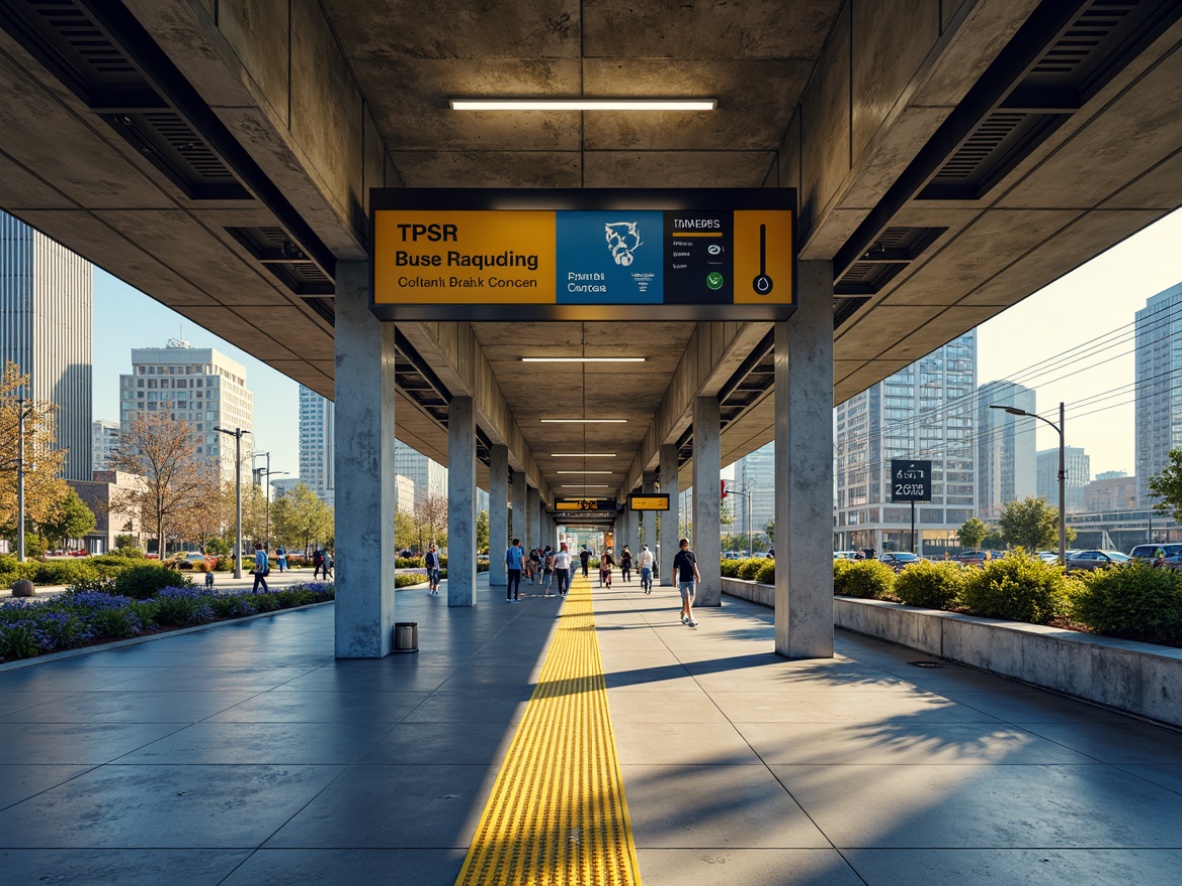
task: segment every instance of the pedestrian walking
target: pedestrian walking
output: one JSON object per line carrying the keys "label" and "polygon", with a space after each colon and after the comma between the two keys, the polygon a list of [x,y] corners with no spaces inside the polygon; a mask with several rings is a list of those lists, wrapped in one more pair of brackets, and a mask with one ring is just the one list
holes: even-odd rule
{"label": "pedestrian walking", "polygon": [[612,570],[614,559],[609,549],[604,551],[601,556],[599,574],[600,572],[600,587],[611,588]]}
{"label": "pedestrian walking", "polygon": [[579,552],[579,558],[582,570],[582,575],[586,578],[589,574],[589,564],[591,555],[589,550],[585,547]]}
{"label": "pedestrian walking", "polygon": [[506,552],[505,561],[507,573],[507,602],[519,602],[519,591],[522,572],[525,556],[520,539],[515,538]]}
{"label": "pedestrian walking", "polygon": [[544,582],[544,596],[551,596],[550,590],[553,577],[553,572],[555,555],[551,545],[546,545],[542,557],[542,562]]}
{"label": "pedestrian walking", "polygon": [[541,580],[541,553],[539,549],[535,548],[530,550],[529,559],[529,576],[531,585],[535,583],[536,578],[539,584]]}
{"label": "pedestrian walking", "polygon": [[651,594],[652,590],[652,569],[654,562],[654,557],[647,545],[643,545],[639,557],[639,564],[640,582],[644,593]]}
{"label": "pedestrian walking", "polygon": [[620,556],[621,577],[624,582],[630,583],[633,563],[633,556],[629,549],[629,545],[625,545]]}
{"label": "pedestrian walking", "polygon": [[277,565],[281,573],[285,572],[287,568],[287,552],[285,547],[282,544],[277,547],[276,553],[277,559]]}
{"label": "pedestrian walking", "polygon": [[436,546],[433,542],[430,546],[424,558],[424,563],[427,573],[429,585],[429,595],[439,595],[438,587],[440,579],[440,561]]}
{"label": "pedestrian walking", "polygon": [[324,577],[327,578],[327,571],[325,568],[325,557],[324,552],[318,548],[312,553],[312,562],[314,569],[314,580],[319,577],[321,571],[324,571]]}
{"label": "pedestrian walking", "polygon": [[572,558],[566,543],[561,542],[559,551],[554,554],[554,571],[557,583],[559,596],[566,596],[569,587]]}
{"label": "pedestrian walking", "polygon": [[261,584],[263,593],[270,592],[265,579],[269,572],[269,558],[261,542],[255,542],[255,558],[253,571],[254,579],[252,593],[257,593]]}
{"label": "pedestrian walking", "polygon": [[701,581],[700,574],[696,561],[696,555],[689,549],[689,539],[682,538],[679,543],[679,550],[673,561],[673,574],[677,576],[678,584],[682,599],[682,609],[681,614],[682,622],[692,627],[696,627],[699,623],[693,618],[692,606],[696,590],[696,584]]}
{"label": "pedestrian walking", "polygon": [[331,549],[325,552],[325,564],[324,571],[326,579],[334,577],[334,568],[335,566],[334,551]]}

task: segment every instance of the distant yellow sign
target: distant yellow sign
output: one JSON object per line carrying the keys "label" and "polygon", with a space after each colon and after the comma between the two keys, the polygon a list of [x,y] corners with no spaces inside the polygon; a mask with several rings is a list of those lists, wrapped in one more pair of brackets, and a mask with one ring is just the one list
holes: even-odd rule
{"label": "distant yellow sign", "polygon": [[558,511],[582,511],[615,510],[615,501],[604,499],[557,499],[554,507]]}
{"label": "distant yellow sign", "polygon": [[634,511],[668,511],[670,508],[670,498],[668,494],[651,494],[647,495],[629,495],[629,508]]}

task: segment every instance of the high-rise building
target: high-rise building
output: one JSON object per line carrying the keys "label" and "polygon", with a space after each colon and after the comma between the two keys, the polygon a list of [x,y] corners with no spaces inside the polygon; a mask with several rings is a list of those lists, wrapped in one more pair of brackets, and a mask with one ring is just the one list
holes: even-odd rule
{"label": "high-rise building", "polygon": [[1145,507],[1152,504],[1148,481],[1169,464],[1169,451],[1182,445],[1182,282],[1148,299],[1145,308],[1135,314],[1135,429],[1136,471],[1139,505]]}
{"label": "high-rise building", "polygon": [[[165,348],[141,348],[132,350],[132,373],[120,375],[121,417],[120,434],[124,437],[137,415],[143,412],[168,412],[174,419],[186,421],[196,434],[196,455],[219,470],[222,483],[235,480],[235,443],[214,428],[253,430],[253,395],[246,385],[246,370],[242,365],[211,348],[196,348],[183,341],[171,340]],[[253,435],[242,436],[241,447],[242,469],[248,483],[250,475]]]}
{"label": "high-rise building", "polygon": [[1016,408],[1032,413],[1036,412],[1036,396],[1033,390],[1009,381],[994,381],[981,386],[977,393],[977,429],[978,515],[987,520],[1000,518],[1005,503],[1036,495],[1036,449],[1034,419],[1018,416],[990,407],[996,405]]}
{"label": "high-rise building", "polygon": [[335,494],[334,449],[334,403],[302,385],[299,388],[299,479],[328,505],[333,507]]}
{"label": "high-rise building", "polygon": [[735,462],[734,473],[734,490],[740,494],[729,500],[734,522],[729,528],[735,536],[744,536],[764,533],[768,524],[774,520],[775,488],[774,468],[775,446],[773,441]]}
{"label": "high-rise building", "polygon": [[975,432],[976,334],[974,329],[836,407],[835,415],[836,532],[842,549],[909,550],[910,544],[911,504],[891,504],[890,460],[894,459],[931,460],[932,501],[916,504],[916,550],[933,555],[955,544],[955,530],[976,514],[977,485]]}
{"label": "high-rise building", "polygon": [[[1090,466],[1090,458],[1082,447],[1064,447],[1064,460],[1066,475],[1064,486],[1067,513],[1080,513],[1086,510],[1086,488],[1091,481]],[[1037,469],[1036,494],[1044,498],[1051,507],[1058,508],[1058,483],[1059,447],[1037,451]]]}
{"label": "high-rise building", "polygon": [[119,423],[107,420],[97,420],[92,423],[92,471],[96,472],[109,470],[112,457],[118,448],[119,440]]}
{"label": "high-rise building", "polygon": [[1098,475],[1085,489],[1084,511],[1088,513],[1095,513],[1117,511],[1130,511],[1135,509],[1137,500],[1136,478],[1127,476],[1123,471],[1110,471]]}
{"label": "high-rise building", "polygon": [[56,445],[68,450],[62,469],[62,478],[91,481],[92,351],[92,264],[12,216],[0,211],[0,372],[8,361],[16,364],[21,373],[31,376],[25,397],[56,404]]}
{"label": "high-rise building", "polygon": [[447,498],[447,469],[427,456],[421,454],[406,444],[396,440],[395,447],[395,472],[410,479],[414,485],[415,505],[421,504],[428,496]]}

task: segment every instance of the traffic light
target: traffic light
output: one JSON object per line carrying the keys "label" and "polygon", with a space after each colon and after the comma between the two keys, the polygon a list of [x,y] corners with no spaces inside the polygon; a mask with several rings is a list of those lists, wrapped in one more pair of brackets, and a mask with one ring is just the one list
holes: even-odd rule
{"label": "traffic light", "polygon": [[726,487],[726,480],[721,478],[720,483],[721,499],[725,499],[728,495]]}

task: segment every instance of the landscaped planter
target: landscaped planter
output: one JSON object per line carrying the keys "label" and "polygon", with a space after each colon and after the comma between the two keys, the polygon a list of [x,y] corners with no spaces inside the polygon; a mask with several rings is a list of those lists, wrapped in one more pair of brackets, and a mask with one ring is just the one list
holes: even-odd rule
{"label": "landscaped planter", "polygon": [[[886,640],[932,655],[1152,719],[1182,727],[1182,649],[1100,636],[1056,628],[910,607],[884,601],[834,597],[834,626]],[[721,587],[724,593],[774,608],[774,595],[772,587],[724,577]]]}

